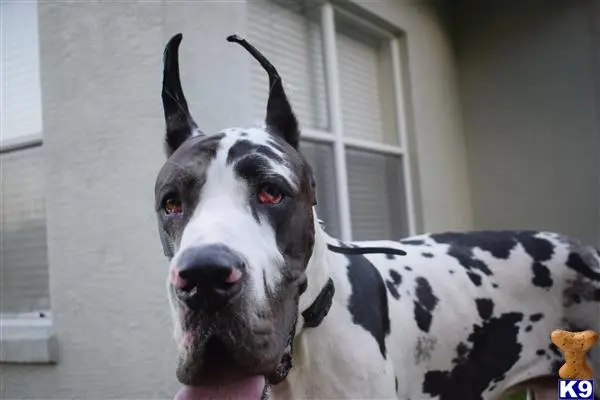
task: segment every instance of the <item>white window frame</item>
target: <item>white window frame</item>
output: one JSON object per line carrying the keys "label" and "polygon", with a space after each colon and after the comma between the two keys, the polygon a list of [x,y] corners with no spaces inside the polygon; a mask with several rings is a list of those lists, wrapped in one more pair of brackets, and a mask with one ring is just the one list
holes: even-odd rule
{"label": "white window frame", "polygon": [[[303,129],[303,139],[314,142],[328,143],[333,145],[335,169],[337,198],[340,224],[341,239],[347,241],[352,240],[352,230],[346,156],[346,148],[365,150],[384,155],[394,155],[400,157],[403,169],[404,192],[406,199],[406,216],[409,236],[416,234],[414,200],[409,151],[407,149],[408,138],[403,85],[404,72],[402,68],[400,48],[401,44],[400,39],[388,32],[384,31],[363,19],[333,5],[329,2],[325,2],[321,7],[321,27],[323,32],[324,60],[328,98],[327,102],[331,132],[312,129]],[[397,131],[398,145],[392,145],[369,140],[357,139],[344,136],[337,50],[335,18],[336,13],[342,14],[369,29],[383,34],[389,41],[393,75],[393,91],[395,106],[395,116]]]}

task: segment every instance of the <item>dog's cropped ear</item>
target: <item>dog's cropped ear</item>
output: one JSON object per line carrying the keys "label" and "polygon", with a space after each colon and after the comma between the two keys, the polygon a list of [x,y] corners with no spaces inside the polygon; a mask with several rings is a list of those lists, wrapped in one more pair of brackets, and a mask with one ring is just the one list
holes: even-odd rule
{"label": "dog's cropped ear", "polygon": [[202,135],[202,134],[189,112],[187,103],[181,86],[179,68],[178,51],[182,38],[182,34],[180,33],[171,38],[164,49],[163,60],[164,65],[163,74],[162,99],[166,126],[165,151],[168,157],[186,140],[192,136]]}
{"label": "dog's cropped ear", "polygon": [[232,35],[226,38],[230,42],[238,43],[243,47],[258,61],[268,74],[270,91],[267,104],[266,123],[267,128],[271,134],[278,135],[285,139],[286,142],[296,149],[298,148],[300,135],[298,123],[283,88],[282,81],[275,67],[253,46],[244,39],[236,35]]}

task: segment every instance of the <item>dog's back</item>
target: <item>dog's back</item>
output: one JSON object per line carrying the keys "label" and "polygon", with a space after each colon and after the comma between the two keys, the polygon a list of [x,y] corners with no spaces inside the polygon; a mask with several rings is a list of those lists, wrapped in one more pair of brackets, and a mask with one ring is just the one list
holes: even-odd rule
{"label": "dog's back", "polygon": [[[554,233],[529,231],[509,231],[480,232],[423,235],[396,242],[383,241],[357,242],[352,246],[397,248],[407,251],[406,257],[387,254],[364,254],[365,258],[378,269],[387,289],[390,318],[390,334],[386,340],[394,366],[398,398],[476,399],[481,392],[486,399],[495,399],[508,389],[530,379],[546,376],[555,376],[563,361],[562,353],[550,342],[550,333],[557,328],[575,331],[589,329],[600,331],[600,252],[571,239]],[[600,379],[600,349],[591,351],[591,362],[596,374],[595,379]]]}

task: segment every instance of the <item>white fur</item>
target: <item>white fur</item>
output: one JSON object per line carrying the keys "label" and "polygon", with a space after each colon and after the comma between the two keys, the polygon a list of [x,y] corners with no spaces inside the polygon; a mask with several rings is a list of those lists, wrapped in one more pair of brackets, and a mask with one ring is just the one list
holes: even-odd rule
{"label": "white fur", "polygon": [[[551,241],[555,247],[553,258],[547,263],[554,277],[554,286],[548,290],[531,285],[531,259],[520,246],[515,247],[508,260],[500,260],[480,249],[475,249],[476,255],[485,261],[494,273],[494,279],[504,288],[500,291],[493,290],[484,277],[482,287],[474,286],[457,260],[447,254],[447,245],[437,243],[425,235],[408,239],[422,239],[433,247],[406,245],[390,241],[354,242],[361,247],[382,246],[406,250],[408,254],[389,261],[384,255],[365,255],[386,279],[391,268],[403,275],[403,282],[399,285],[400,301],[388,296],[391,332],[386,341],[387,359],[383,359],[374,339],[367,331],[353,322],[347,306],[352,289],[347,276],[347,259],[342,255],[326,251],[327,242],[336,244],[336,240],[328,236],[317,223],[315,247],[308,268],[308,290],[300,299],[300,310],[310,305],[330,276],[335,282],[335,296],[330,312],[319,327],[302,330],[303,318],[299,319],[295,340],[294,365],[285,382],[269,389],[273,399],[406,399],[418,400],[434,398],[422,390],[425,373],[431,370],[451,370],[458,343],[464,342],[475,324],[483,324],[474,303],[474,298],[491,297],[494,302],[494,314],[517,311],[525,313],[518,339],[523,347],[519,360],[510,370],[505,380],[483,394],[485,400],[499,400],[506,390],[527,379],[548,374],[548,362],[535,354],[536,349],[548,349],[550,332],[564,325],[562,298],[563,282],[574,277],[574,272],[564,266],[569,250],[568,245],[560,241],[555,234],[543,233],[538,235]],[[439,301],[434,311],[431,328],[427,335],[416,326],[413,312],[414,281],[417,276],[426,277]],[[588,303],[587,322],[599,324],[600,304]],[[432,347],[431,358],[424,360],[417,360],[415,350],[420,342]],[[529,314],[541,312],[545,315],[541,321],[532,324],[528,319]],[[422,252],[434,253],[434,258],[423,257]],[[523,330],[528,324],[534,326],[530,333]],[[394,378],[398,379],[398,394],[395,389]],[[405,270],[403,266],[410,266],[412,271]]]}

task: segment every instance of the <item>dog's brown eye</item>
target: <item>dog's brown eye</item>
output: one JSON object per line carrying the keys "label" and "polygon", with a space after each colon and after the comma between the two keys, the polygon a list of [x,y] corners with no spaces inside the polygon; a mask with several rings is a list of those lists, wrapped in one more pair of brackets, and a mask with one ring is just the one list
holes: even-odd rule
{"label": "dog's brown eye", "polygon": [[182,213],[183,207],[181,202],[178,198],[174,197],[169,197],[165,200],[164,204],[163,208],[164,208],[166,214],[178,214]]}
{"label": "dog's brown eye", "polygon": [[257,197],[258,197],[258,201],[262,204],[273,205],[277,204],[281,202],[283,198],[283,194],[275,185],[269,184],[265,184],[260,187]]}

